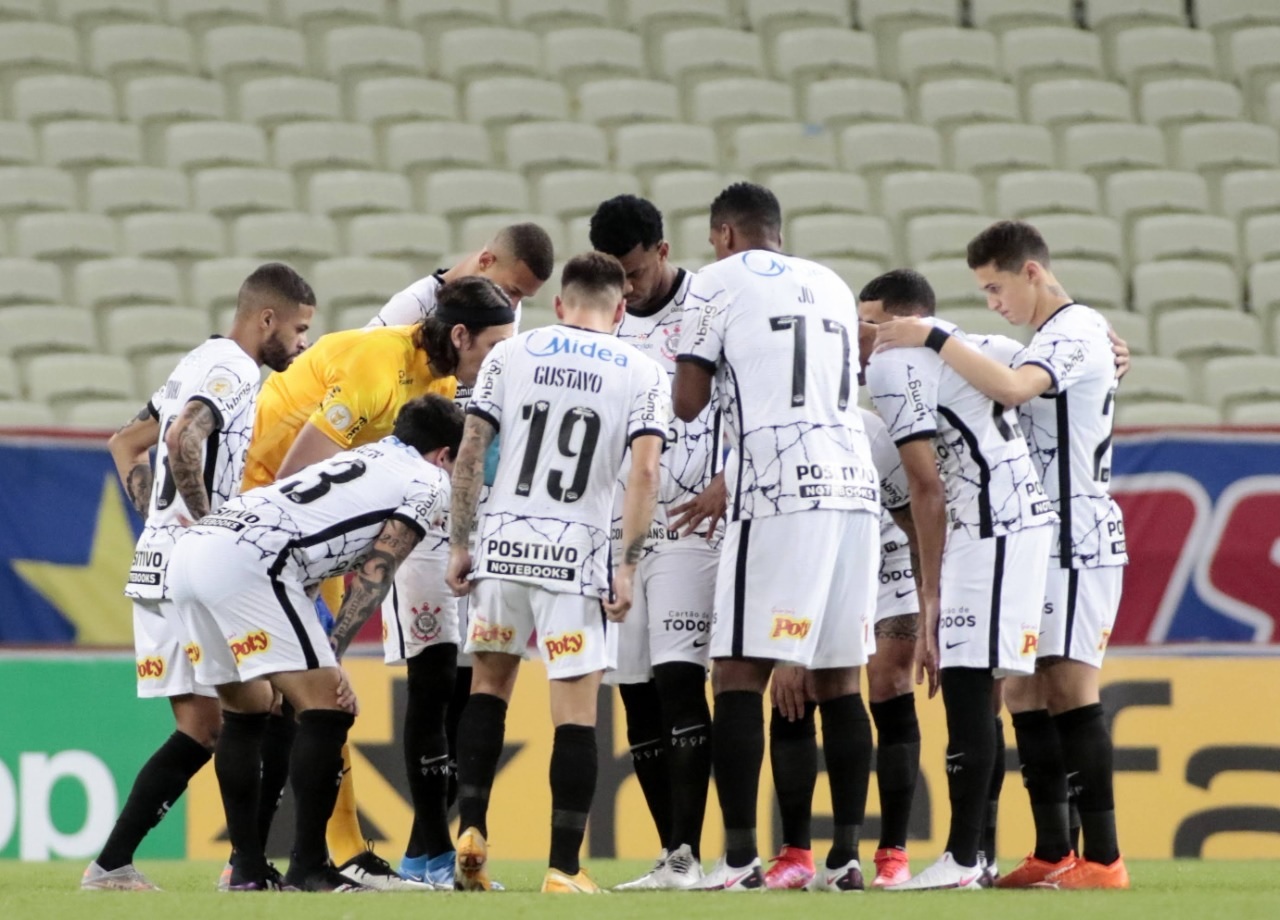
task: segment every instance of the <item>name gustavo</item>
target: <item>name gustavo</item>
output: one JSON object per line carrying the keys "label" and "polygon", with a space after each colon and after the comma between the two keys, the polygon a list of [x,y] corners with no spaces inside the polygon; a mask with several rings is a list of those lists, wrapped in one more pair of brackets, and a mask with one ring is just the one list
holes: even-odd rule
{"label": "name gustavo", "polygon": [[544,365],[536,368],[534,374],[534,382],[538,384],[568,388],[596,393],[600,392],[602,385],[602,379],[601,375],[572,368],[564,368]]}

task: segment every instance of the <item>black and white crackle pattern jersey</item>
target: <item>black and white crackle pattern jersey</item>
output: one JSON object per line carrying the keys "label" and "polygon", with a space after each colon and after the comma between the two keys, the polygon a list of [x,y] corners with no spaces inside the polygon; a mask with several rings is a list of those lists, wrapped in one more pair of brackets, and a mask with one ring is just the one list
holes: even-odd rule
{"label": "black and white crackle pattern jersey", "polygon": [[820,509],[849,510],[880,514],[879,483],[856,401],[857,317],[854,295],[836,273],[812,261],[755,249],[726,258],[697,273],[687,294],[679,361],[692,361],[714,373],[725,425],[733,449],[725,467],[732,521]]}
{"label": "black and white crackle pattern jersey", "polygon": [[[646,554],[679,537],[669,526],[675,518],[671,510],[699,495],[719,469],[720,417],[712,403],[690,424],[673,418],[662,460],[662,486],[651,538],[646,545]],[[660,364],[673,379],[679,351],[686,296],[693,276],[681,268],[668,300],[655,311],[643,316],[627,312],[617,330],[616,336]],[[626,479],[630,469],[630,453],[623,460],[613,512],[613,539],[620,542]],[[704,523],[693,538],[705,540],[707,527]]]}
{"label": "black and white crackle pattern jersey", "polygon": [[388,518],[401,519],[422,537],[443,530],[451,492],[447,473],[425,461],[420,453],[392,436],[339,454],[306,468],[293,477],[245,492],[187,531],[182,540],[224,540],[239,550],[257,552],[266,572],[310,586],[359,567]]}
{"label": "black and white crackle pattern jersey", "polygon": [[880,525],[881,543],[881,574],[894,571],[910,570],[911,564],[907,535],[894,521],[891,511],[905,508],[910,502],[907,480],[899,452],[882,419],[873,412],[863,409],[861,413],[870,443],[872,456],[879,478],[882,509]]}
{"label": "black and white crackle pattern jersey", "polygon": [[[946,490],[947,513],[951,529],[974,539],[1000,536],[1057,521],[1052,503],[1044,491],[1014,410],[1009,410],[990,400],[946,365],[938,354],[924,347],[896,349],[876,353],[867,368],[866,377],[873,404],[897,445],[919,438],[932,438]],[[931,318],[927,321],[952,333],[960,346],[977,348],[994,356],[1012,340],[1002,336],[969,338],[947,321]]]}
{"label": "black and white crackle pattern jersey", "polygon": [[617,476],[629,443],[640,434],[666,437],[672,419],[669,377],[662,367],[630,345],[608,334],[562,325],[535,329],[497,344],[483,363],[468,411],[495,426],[502,439],[496,475],[482,511],[474,570],[476,578],[499,578],[536,584],[550,591],[604,597],[609,588],[610,527]]}
{"label": "black and white crackle pattern jersey", "polygon": [[[444,283],[442,270],[420,279],[390,298],[377,314],[366,324],[366,328],[374,328],[401,325],[413,325],[421,322],[435,311],[438,292]],[[471,388],[459,382],[454,400],[457,405],[464,408],[469,400]],[[516,309],[516,328],[519,323],[519,307]]]}
{"label": "black and white crackle pattern jersey", "polygon": [[147,405],[160,424],[160,437],[156,448],[155,471],[147,518],[137,544],[125,594],[139,600],[157,600],[168,596],[164,576],[170,551],[183,527],[181,521],[193,518],[178,490],[171,472],[165,434],[190,401],[199,401],[211,408],[217,426],[204,445],[202,459],[205,486],[212,513],[239,492],[254,421],[254,408],[261,375],[257,363],[233,339],[214,336],[183,357]]}
{"label": "black and white crackle pattern jersey", "polygon": [[1054,381],[1049,391],[1019,407],[1019,418],[1043,486],[1059,514],[1060,522],[1055,542],[1055,557],[1062,568],[1088,568],[1121,565],[1128,563],[1122,513],[1110,493],[1113,421],[1117,383],[1115,363],[1106,320],[1094,309],[1075,303],[1063,306],[1048,319],[1010,362],[1015,367],[1028,363],[1043,368]]}

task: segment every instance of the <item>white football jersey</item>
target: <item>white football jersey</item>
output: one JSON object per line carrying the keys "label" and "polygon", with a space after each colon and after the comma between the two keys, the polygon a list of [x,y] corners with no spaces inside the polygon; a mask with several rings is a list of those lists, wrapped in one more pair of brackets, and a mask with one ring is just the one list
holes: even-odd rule
{"label": "white football jersey", "polygon": [[183,357],[147,405],[160,426],[148,514],[137,544],[125,594],[135,599],[154,600],[168,597],[164,578],[170,551],[183,526],[180,521],[192,518],[171,474],[165,434],[190,401],[201,401],[214,413],[216,428],[201,450],[204,481],[212,513],[239,492],[248,445],[252,434],[256,396],[260,381],[260,367],[233,339],[214,336]]}
{"label": "white football jersey", "polygon": [[[417,324],[435,311],[438,292],[444,284],[443,275],[446,270],[442,269],[435,273],[418,280],[400,292],[392,296],[373,319],[366,325],[370,327]],[[517,304],[515,308],[515,326],[518,331],[521,315],[521,305]]]}
{"label": "white football jersey", "polygon": [[[679,539],[679,534],[669,527],[675,517],[671,510],[699,495],[719,469],[720,417],[714,405],[708,405],[693,422],[687,423],[673,418],[662,460],[662,486],[651,539],[646,546],[646,554],[668,542]],[[686,297],[693,275],[680,268],[670,298],[653,312],[642,316],[627,311],[615,334],[659,364],[674,378]],[[630,467],[630,452],[624,456],[614,508],[613,538],[620,541],[625,484]],[[703,524],[696,535],[697,539],[706,539],[707,524]]]}
{"label": "white football jersey", "polygon": [[881,544],[881,576],[882,582],[893,572],[911,572],[911,563],[907,535],[895,522],[890,511],[905,508],[910,501],[906,475],[899,452],[882,419],[873,412],[863,409],[861,413],[870,443],[872,456],[879,478],[882,509],[880,522]]}
{"label": "white football jersey", "polygon": [[1054,381],[1050,390],[1020,407],[1019,416],[1035,464],[1047,495],[1054,501],[1060,520],[1054,555],[1062,568],[1087,568],[1127,564],[1128,560],[1121,509],[1109,493],[1115,397],[1117,385],[1115,364],[1106,320],[1095,310],[1080,304],[1067,304],[1052,315],[1014,359],[1013,366],[1030,364],[1043,368]]}
{"label": "white football jersey", "polygon": [[307,467],[294,476],[241,494],[188,530],[181,539],[222,539],[258,552],[264,569],[308,586],[358,568],[388,518],[401,519],[423,537],[443,528],[451,492],[447,473],[423,460],[419,452],[392,437],[339,453],[329,459]]}
{"label": "white football jersey", "polygon": [[760,249],[729,257],[703,269],[694,278],[687,296],[679,360],[694,362],[715,373],[720,405],[733,450],[725,466],[732,521],[817,509],[850,510],[879,514],[879,483],[856,401],[857,369],[857,315],[854,295],[836,273],[813,262]]}
{"label": "white football jersey", "polygon": [[[874,354],[866,372],[867,385],[874,405],[896,445],[920,438],[932,438],[944,482],[949,526],[975,539],[1001,536],[1057,520],[1052,504],[1042,487],[1015,413],[992,401],[945,364],[938,354],[924,347],[887,350]],[[959,345],[994,351],[1012,341],[1001,336],[971,339],[945,320],[930,317],[929,322],[952,333]]]}
{"label": "white football jersey", "polygon": [[496,345],[483,363],[468,411],[490,422],[501,435],[501,448],[494,482],[483,508],[474,570],[476,578],[501,578],[535,584],[555,592],[604,597],[609,589],[610,526],[617,475],[629,444],[636,436],[653,434],[665,438],[672,419],[669,380],[662,367],[632,346],[607,334],[561,324],[530,331]]}

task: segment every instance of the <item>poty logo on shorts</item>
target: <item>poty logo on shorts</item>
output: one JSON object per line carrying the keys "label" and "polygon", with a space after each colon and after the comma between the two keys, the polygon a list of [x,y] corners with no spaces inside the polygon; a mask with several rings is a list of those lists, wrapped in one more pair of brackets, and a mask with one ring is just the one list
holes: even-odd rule
{"label": "poty logo on shorts", "polygon": [[193,642],[184,646],[184,651],[189,662],[193,665],[197,665],[202,658],[202,650],[199,644]]}
{"label": "poty logo on shorts", "polygon": [[483,620],[478,620],[471,626],[470,641],[477,645],[497,645],[505,647],[511,643],[515,635],[515,628],[491,624]]}
{"label": "poty logo on shorts", "polygon": [[270,639],[263,629],[245,634],[243,638],[229,640],[229,646],[237,665],[244,659],[250,656],[264,652],[270,648]]}
{"label": "poty logo on shorts", "polygon": [[771,635],[772,639],[786,638],[791,639],[804,639],[808,634],[812,626],[812,620],[804,618],[797,618],[792,611],[780,612],[775,610]]}
{"label": "poty logo on shorts", "polygon": [[1022,637],[1022,641],[1020,653],[1021,657],[1028,657],[1035,656],[1038,650],[1038,633],[1034,630],[1023,630]]}
{"label": "poty logo on shorts", "polygon": [[1104,628],[1101,632],[1100,640],[1097,647],[1097,652],[1105,652],[1112,632],[1112,630],[1108,628]]}
{"label": "poty logo on shorts", "polygon": [[137,675],[139,680],[160,679],[164,677],[166,670],[164,658],[157,656],[150,656],[136,661]]}
{"label": "poty logo on shorts", "polygon": [[559,657],[579,654],[583,649],[585,642],[584,634],[580,631],[573,633],[568,633],[546,638],[543,642],[548,654],[549,661],[554,661]]}

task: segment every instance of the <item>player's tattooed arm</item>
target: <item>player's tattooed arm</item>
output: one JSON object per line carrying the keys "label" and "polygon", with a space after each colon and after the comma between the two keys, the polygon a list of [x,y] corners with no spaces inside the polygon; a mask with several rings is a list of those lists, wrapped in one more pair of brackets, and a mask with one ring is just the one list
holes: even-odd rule
{"label": "player's tattooed arm", "polygon": [[389,593],[397,569],[421,539],[419,532],[400,519],[392,518],[385,523],[370,551],[356,571],[336,618],[330,641],[336,655],[342,656],[356,635]]}
{"label": "player's tattooed arm", "polygon": [[914,580],[918,591],[920,587],[920,561],[919,542],[910,505],[899,508],[889,510],[895,523],[906,535],[908,543],[908,550]]}
{"label": "player's tattooed arm", "polygon": [[143,407],[136,416],[123,426],[109,439],[108,446],[121,482],[134,508],[142,515],[146,516],[153,480],[149,450],[156,445],[159,434],[159,423],[148,405]]}
{"label": "player's tattooed arm", "polygon": [[184,407],[181,413],[167,429],[164,440],[169,453],[169,469],[178,493],[181,497],[192,520],[196,522],[210,511],[210,499],[204,482],[203,455],[205,443],[219,425],[211,407],[201,400],[191,399]]}
{"label": "player's tattooed arm", "polygon": [[497,430],[487,420],[475,415],[467,415],[462,440],[452,474],[452,495],[450,507],[450,543],[452,547],[466,547],[475,528],[480,494],[484,484],[484,459]]}

